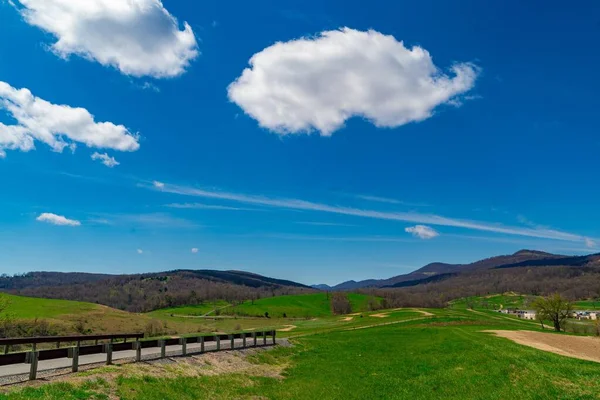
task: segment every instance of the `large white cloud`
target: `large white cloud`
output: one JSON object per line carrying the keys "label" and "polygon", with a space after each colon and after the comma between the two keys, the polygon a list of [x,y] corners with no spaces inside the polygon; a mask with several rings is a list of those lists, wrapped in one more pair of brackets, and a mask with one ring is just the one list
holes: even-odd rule
{"label": "large white cloud", "polygon": [[33,95],[28,89],[16,89],[7,83],[0,81],[0,110],[4,109],[17,123],[10,125],[0,124],[0,158],[5,156],[5,150],[14,150],[29,151],[35,148],[35,140],[48,144],[54,151],[62,152],[66,146],[74,149],[78,142],[92,148],[103,148],[121,151],[135,151],[139,149],[139,139],[137,135],[133,134],[123,125],[116,125],[110,122],[96,122],[92,114],[83,108],[75,108],[65,105],[56,105]]}
{"label": "large white cloud", "polygon": [[79,226],[81,225],[80,221],[69,219],[63,216],[51,213],[41,213],[36,219],[37,221],[42,222],[49,223],[54,225],[65,226]]}
{"label": "large white cloud", "polygon": [[105,66],[115,67],[124,74],[133,76],[172,77],[182,74],[191,61],[198,55],[196,39],[191,27],[185,22],[181,31],[177,20],[164,7],[160,0],[15,0],[17,7],[27,23],[52,34],[58,40],[50,47],[54,53],[63,58],[75,54],[96,61]]}
{"label": "large white cloud", "polygon": [[440,235],[438,232],[432,228],[424,225],[415,225],[417,226],[409,227],[405,228],[405,232],[413,234],[412,235],[421,239],[432,239]]}
{"label": "large white cloud", "polygon": [[280,134],[307,132],[316,130],[326,137],[341,128],[347,119],[356,116],[366,118],[378,127],[395,127],[429,118],[437,106],[445,103],[460,104],[458,96],[470,90],[474,85],[479,68],[470,63],[457,63],[450,68],[451,75],[445,74],[434,65],[431,55],[421,47],[406,48],[402,42],[372,30],[366,32],[344,28],[340,30],[322,32],[319,36],[277,43],[252,56],[249,67],[228,87],[228,94],[231,101],[237,104],[263,127]]}

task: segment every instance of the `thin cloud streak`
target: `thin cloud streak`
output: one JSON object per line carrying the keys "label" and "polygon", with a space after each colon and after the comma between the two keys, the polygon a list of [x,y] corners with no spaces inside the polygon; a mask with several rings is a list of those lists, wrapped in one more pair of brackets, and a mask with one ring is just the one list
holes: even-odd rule
{"label": "thin cloud streak", "polygon": [[233,207],[227,206],[206,204],[200,203],[172,203],[165,205],[165,207],[177,209],[200,209],[213,210],[236,211],[265,211],[263,210],[249,208]]}
{"label": "thin cloud streak", "polygon": [[585,242],[587,237],[557,230],[519,227],[475,221],[450,218],[432,214],[424,214],[412,212],[386,212],[318,203],[297,199],[277,198],[226,192],[205,190],[198,188],[177,185],[163,184],[160,188],[153,185],[141,185],[147,188],[173,194],[231,201],[249,204],[294,210],[315,211],[374,219],[387,220],[411,223],[460,228],[489,232],[513,235],[577,242]]}
{"label": "thin cloud streak", "polygon": [[329,226],[348,227],[354,227],[357,225],[338,223],[322,222],[302,221],[298,221],[293,223],[301,225],[322,226]]}
{"label": "thin cloud streak", "polygon": [[427,207],[430,205],[419,203],[414,203],[406,202],[399,200],[383,197],[368,195],[363,195],[357,194],[352,196],[356,198],[367,201],[390,204],[401,205],[416,207]]}
{"label": "thin cloud streak", "polygon": [[272,239],[287,240],[314,241],[324,241],[347,242],[369,242],[414,243],[415,239],[402,238],[396,237],[374,236],[361,237],[361,236],[354,237],[350,236],[330,236],[308,235],[276,233],[272,234],[258,234],[240,235],[243,237],[256,237]]}

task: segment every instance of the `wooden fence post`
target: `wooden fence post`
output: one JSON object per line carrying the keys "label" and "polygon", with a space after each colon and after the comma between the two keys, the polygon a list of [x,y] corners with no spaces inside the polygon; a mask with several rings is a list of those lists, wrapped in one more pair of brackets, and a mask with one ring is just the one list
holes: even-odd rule
{"label": "wooden fence post", "polygon": [[5,345],[4,348],[4,354],[8,354],[9,352],[9,345]]}
{"label": "wooden fence post", "polygon": [[72,371],[73,373],[78,372],[79,362],[79,346],[77,346],[72,348],[72,359],[73,357],[72,366]]}
{"label": "wooden fence post", "polygon": [[35,380],[37,376],[38,360],[39,352],[33,350],[30,354],[30,362],[31,360],[30,369],[29,380]]}
{"label": "wooden fence post", "polygon": [[276,330],[273,330],[272,333],[273,345],[277,344],[276,343]]}
{"label": "wooden fence post", "polygon": [[267,333],[263,331],[263,345],[267,345]]}
{"label": "wooden fence post", "polygon": [[112,363],[112,343],[107,343],[105,345],[107,357],[106,361],[106,365],[111,365]]}
{"label": "wooden fence post", "polygon": [[252,332],[253,342],[253,346],[256,347],[257,345],[257,337],[256,332]]}
{"label": "wooden fence post", "polygon": [[161,340],[160,339],[159,344],[161,348],[161,358],[165,358],[166,356],[166,342],[165,340]]}
{"label": "wooden fence post", "polygon": [[230,349],[232,349],[233,350],[235,346],[234,347],[235,338],[234,340],[234,335],[229,335],[230,341],[230,345],[231,343]]}
{"label": "wooden fence post", "polygon": [[243,348],[246,348],[246,334],[245,332],[243,333],[242,334]]}
{"label": "wooden fence post", "polygon": [[185,356],[187,355],[187,338],[183,337],[184,338],[180,338],[180,342],[182,347],[182,355]]}
{"label": "wooden fence post", "polygon": [[219,351],[220,349],[220,335],[216,335],[215,338],[216,336],[216,350]]}
{"label": "wooden fence post", "polygon": [[140,362],[141,360],[141,352],[142,348],[141,343],[138,338],[134,344],[133,344],[136,351],[136,359],[135,357],[136,362]]}
{"label": "wooden fence post", "polygon": [[199,337],[201,346],[200,352],[203,353],[205,352],[205,347],[204,336],[201,336]]}

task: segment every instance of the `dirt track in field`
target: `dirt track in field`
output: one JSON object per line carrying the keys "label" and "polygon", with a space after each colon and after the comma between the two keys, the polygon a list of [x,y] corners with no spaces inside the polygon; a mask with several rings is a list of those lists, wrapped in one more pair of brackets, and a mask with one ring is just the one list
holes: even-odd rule
{"label": "dirt track in field", "polygon": [[563,335],[554,333],[549,333],[529,331],[488,330],[482,332],[492,333],[500,337],[506,338],[520,344],[561,355],[600,363],[600,339],[593,337]]}
{"label": "dirt track in field", "polygon": [[289,332],[298,327],[294,325],[285,325],[285,328],[277,329],[277,331],[282,332]]}

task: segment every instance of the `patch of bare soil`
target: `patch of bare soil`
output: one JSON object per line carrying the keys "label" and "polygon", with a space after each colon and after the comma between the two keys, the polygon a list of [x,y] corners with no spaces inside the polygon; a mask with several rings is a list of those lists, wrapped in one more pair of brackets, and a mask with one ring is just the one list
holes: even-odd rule
{"label": "patch of bare soil", "polygon": [[549,333],[529,331],[516,331],[491,330],[482,332],[492,333],[500,337],[506,338],[523,345],[565,356],[575,358],[596,362],[600,362],[600,339],[592,337],[562,335],[553,333]]}
{"label": "patch of bare soil", "polygon": [[384,318],[389,317],[389,314],[385,313],[379,313],[377,314],[372,314],[369,316],[379,318]]}
{"label": "patch of bare soil", "polygon": [[277,329],[277,331],[282,332],[289,332],[298,327],[294,325],[285,325],[285,328]]}
{"label": "patch of bare soil", "polygon": [[354,317],[349,316],[341,319],[339,320],[345,322],[352,321]]}

